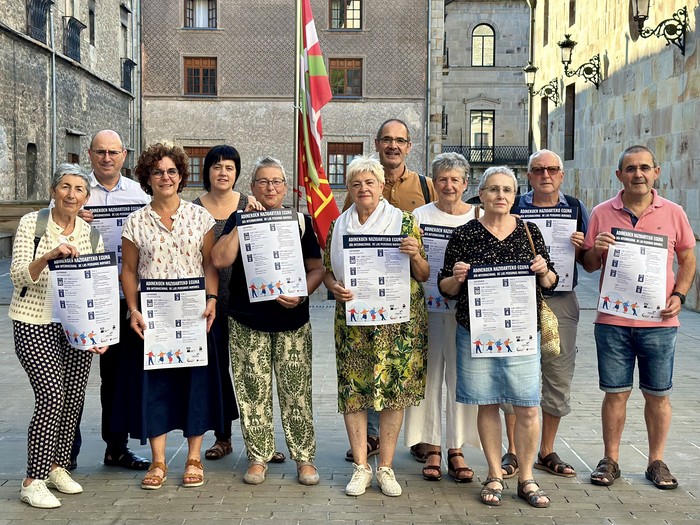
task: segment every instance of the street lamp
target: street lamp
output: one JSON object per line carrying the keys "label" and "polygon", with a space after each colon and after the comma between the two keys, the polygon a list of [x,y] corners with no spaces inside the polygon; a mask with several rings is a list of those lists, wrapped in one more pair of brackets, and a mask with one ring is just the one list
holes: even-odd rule
{"label": "street lamp", "polygon": [[648,38],[654,35],[658,38],[662,37],[666,39],[667,45],[674,44],[680,49],[683,56],[685,55],[685,35],[688,27],[687,14],[687,8],[683,7],[673,14],[672,18],[663,20],[657,25],[655,29],[644,28],[645,21],[649,18],[649,8],[650,0],[633,0],[633,17],[637,24],[639,35],[643,38]]}
{"label": "street lamp", "polygon": [[543,96],[553,102],[557,107],[560,101],[558,87],[558,79],[551,79],[549,83],[544,85],[538,90],[534,90],[535,76],[538,68],[528,61],[528,65],[523,70],[525,78],[525,82],[528,87],[531,96],[539,95]]}
{"label": "street lamp", "polygon": [[593,83],[597,90],[601,82],[600,61],[599,54],[593,55],[590,59],[575,70],[570,71],[569,67],[572,61],[573,49],[578,43],[570,39],[571,34],[565,34],[565,40],[558,42],[561,52],[561,60],[564,67],[564,72],[567,77],[571,77],[575,75],[582,77],[585,81]]}

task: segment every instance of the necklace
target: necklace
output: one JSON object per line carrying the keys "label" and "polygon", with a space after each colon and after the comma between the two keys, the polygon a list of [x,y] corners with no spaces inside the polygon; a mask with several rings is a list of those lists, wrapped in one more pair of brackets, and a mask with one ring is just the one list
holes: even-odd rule
{"label": "necklace", "polygon": [[171,213],[178,209],[181,202],[179,198],[176,206],[172,208],[167,210],[161,211],[152,206],[152,209],[161,216],[161,217],[166,216],[170,217]]}

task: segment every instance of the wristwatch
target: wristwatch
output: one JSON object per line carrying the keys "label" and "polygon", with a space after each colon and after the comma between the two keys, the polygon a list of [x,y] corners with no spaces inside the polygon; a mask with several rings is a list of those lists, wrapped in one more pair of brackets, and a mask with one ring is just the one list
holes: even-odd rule
{"label": "wristwatch", "polygon": [[671,295],[671,296],[675,296],[679,298],[681,305],[684,305],[686,299],[686,295],[683,294],[679,292],[675,292],[675,290]]}

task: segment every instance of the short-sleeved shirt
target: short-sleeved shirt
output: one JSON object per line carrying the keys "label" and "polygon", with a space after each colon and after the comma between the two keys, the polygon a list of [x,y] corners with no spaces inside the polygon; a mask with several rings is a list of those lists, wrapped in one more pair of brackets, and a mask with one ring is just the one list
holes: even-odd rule
{"label": "short-sleeved shirt", "polygon": [[[240,253],[233,262],[229,288],[229,298],[228,315],[240,323],[254,330],[268,332],[279,332],[297,330],[309,321],[309,306],[307,301],[293,308],[285,308],[274,300],[251,303],[249,299],[248,284],[246,280],[243,262]],[[313,229],[311,219],[308,215],[304,215],[305,225],[303,235],[299,227],[303,259],[321,259],[320,247]],[[230,215],[221,236],[231,233],[236,225],[238,211]]]}
{"label": "short-sleeved shirt", "polygon": [[138,276],[142,279],[179,279],[204,276],[202,248],[206,234],[213,228],[215,221],[209,212],[203,207],[181,200],[180,205],[172,216],[173,220],[172,231],[163,225],[158,214],[153,210],[150,203],[129,215],[122,231],[122,237],[132,242],[139,250]]}
{"label": "short-sleeved shirt", "polygon": [[[587,231],[590,218],[587,209],[581,200],[577,199],[578,204],[578,208],[580,229],[577,226],[577,231],[581,231],[585,235]],[[534,195],[534,191],[531,190],[525,194],[521,195],[519,200],[517,202],[517,208],[524,209],[528,209],[539,208],[539,206],[534,205],[533,201]],[[559,201],[555,207],[571,207],[565,196],[562,192],[559,192]],[[578,269],[576,264],[574,264],[573,284],[572,291],[577,286],[578,280]],[[568,293],[570,292],[561,292],[555,291],[548,295],[554,295],[554,296]]]}
{"label": "short-sleeved shirt", "polygon": [[138,182],[121,175],[118,182],[110,191],[103,187],[97,180],[93,172],[89,174],[91,193],[86,205],[91,206],[107,206],[133,204],[146,204],[151,201],[151,197],[145,193]]}
{"label": "short-sleeved shirt", "polygon": [[[584,243],[583,250],[593,249],[596,236],[601,232],[610,232],[614,227],[661,235],[668,236],[668,252],[666,270],[666,298],[670,297],[675,284],[675,275],[673,271],[674,254],[693,248],[696,244],[693,232],[686,215],[681,206],[659,196],[656,190],[652,189],[653,202],[641,215],[633,225],[633,213],[625,207],[622,199],[623,189],[615,197],[598,205],[592,210],[589,227]],[[595,323],[641,328],[653,328],[679,326],[680,322],[677,316],[665,319],[659,322],[636,320],[598,312]],[[607,252],[602,255],[602,267],[606,264]]]}

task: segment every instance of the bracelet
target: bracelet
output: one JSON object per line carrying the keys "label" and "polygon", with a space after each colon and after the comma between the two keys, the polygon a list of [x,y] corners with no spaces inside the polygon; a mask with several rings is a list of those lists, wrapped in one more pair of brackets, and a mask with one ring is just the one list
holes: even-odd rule
{"label": "bracelet", "polygon": [[133,312],[138,312],[140,313],[138,309],[136,308],[132,310],[129,313],[130,317],[131,316],[135,313]]}
{"label": "bracelet", "polygon": [[540,278],[546,277],[550,271],[549,269],[549,267],[545,273],[540,275],[539,273],[538,276]]}
{"label": "bracelet", "polygon": [[215,294],[206,294],[206,300],[213,299],[218,301],[218,296]]}
{"label": "bracelet", "polygon": [[681,305],[684,305],[686,299],[686,295],[679,292],[674,291],[671,295],[671,296],[675,296],[679,298]]}

